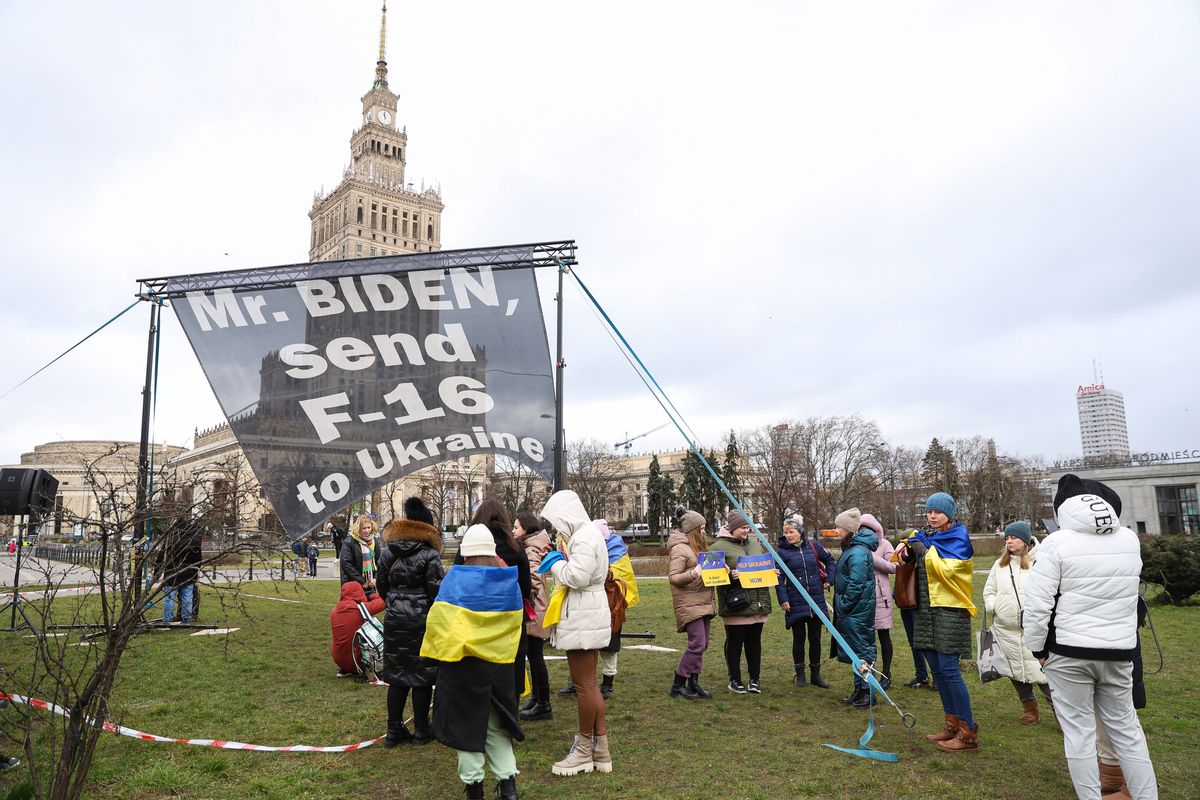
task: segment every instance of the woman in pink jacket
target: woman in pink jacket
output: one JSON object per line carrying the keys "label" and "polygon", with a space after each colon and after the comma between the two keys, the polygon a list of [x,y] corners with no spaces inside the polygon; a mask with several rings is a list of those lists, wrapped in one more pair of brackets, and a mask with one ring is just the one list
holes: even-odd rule
{"label": "woman in pink jacket", "polygon": [[885,537],[882,524],[870,513],[861,515],[861,524],[875,532],[879,545],[873,553],[876,587],[876,612],[874,625],[879,643],[879,654],[882,661],[883,678],[880,685],[885,689],[890,688],[893,650],[890,634],[893,626],[894,602],[889,576],[896,572],[897,564],[891,561],[894,547]]}

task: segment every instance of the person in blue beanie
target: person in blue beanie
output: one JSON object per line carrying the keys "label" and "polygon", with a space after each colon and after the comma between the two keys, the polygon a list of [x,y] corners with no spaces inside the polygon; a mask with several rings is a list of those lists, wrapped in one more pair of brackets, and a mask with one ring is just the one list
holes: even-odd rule
{"label": "person in blue beanie", "polygon": [[973,658],[974,652],[971,619],[976,611],[973,601],[973,549],[966,527],[956,520],[957,505],[952,495],[937,491],[926,500],[927,527],[903,542],[897,550],[905,561],[917,565],[918,601],[914,617],[914,647],[922,652],[934,675],[945,715],[944,730],[925,736],[946,753],[978,751],[978,726],[972,715],[971,700],[958,663],[961,658]]}

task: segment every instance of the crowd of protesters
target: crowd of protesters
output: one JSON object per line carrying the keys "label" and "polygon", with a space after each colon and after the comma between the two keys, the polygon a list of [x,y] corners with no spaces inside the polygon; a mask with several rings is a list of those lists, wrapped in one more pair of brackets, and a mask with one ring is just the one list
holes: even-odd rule
{"label": "crowd of protesters", "polygon": [[[491,765],[500,798],[517,798],[513,741],[525,737],[521,725],[554,718],[545,647],[565,651],[571,680],[561,695],[575,698],[579,726],[566,756],[551,766],[555,775],[613,771],[605,702],[614,695],[624,602],[619,613],[610,596],[615,564],[627,549],[605,520],[591,520],[575,492],[556,492],[537,516],[525,513],[514,520],[496,499],[481,502],[453,564],[512,572],[507,589],[494,582],[497,601],[506,590],[523,608],[501,664],[468,655],[452,662],[422,655],[422,638],[458,635],[441,629],[427,635],[426,624],[444,578],[442,538],[428,509],[415,497],[405,503],[405,518],[385,525],[380,546],[370,517],[358,517],[340,549],[344,607],[385,608],[381,678],[389,685],[384,747],[440,741],[459,751],[459,774],[469,797],[483,797],[484,765]],[[667,696],[695,702],[713,698],[700,682],[716,616],[722,620],[724,665],[729,692],[752,695],[762,691],[762,634],[776,602],[792,639],[793,686],[829,689],[822,671],[824,617],[832,619],[831,655],[848,664],[851,650],[861,663],[844,705],[867,710],[878,700],[871,685],[892,686],[892,627],[897,606],[914,659],[915,675],[904,687],[936,689],[945,717],[941,729],[924,736],[940,752],[955,754],[980,750],[980,726],[959,662],[974,658],[974,548],[953,496],[937,491],[925,501],[926,525],[890,541],[876,516],[849,507],[833,521],[840,553],[836,559],[799,515],[786,519],[774,550],[798,585],[782,576],[774,590],[740,587],[737,558],[766,552],[741,511],[731,511],[710,538],[704,516],[680,506],[667,542],[668,580],[677,631],[687,637]],[[1039,544],[1028,521],[1014,521],[1004,531],[1004,549],[987,574],[982,604],[1021,706],[1020,724],[1035,724],[1043,717],[1037,690],[1061,727],[1069,771],[1079,798],[1157,798],[1156,781],[1136,709],[1145,705],[1138,648],[1140,554],[1136,535],[1119,524],[1120,499],[1105,485],[1066,475],[1053,502],[1060,529]],[[714,588],[705,582],[701,554],[721,552],[731,580]],[[335,657],[342,675],[356,668],[353,647],[335,625]],[[903,566],[916,593],[900,607],[893,580]],[[404,706],[411,695],[415,730],[404,726]]]}

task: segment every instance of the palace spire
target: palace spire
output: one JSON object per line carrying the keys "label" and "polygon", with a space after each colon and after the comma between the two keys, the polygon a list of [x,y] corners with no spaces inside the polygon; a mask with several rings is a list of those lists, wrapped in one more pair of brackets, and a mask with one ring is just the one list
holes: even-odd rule
{"label": "palace spire", "polygon": [[374,88],[379,89],[387,89],[386,38],[386,0],[384,0],[382,7],[380,41],[378,58],[375,72],[376,74]]}

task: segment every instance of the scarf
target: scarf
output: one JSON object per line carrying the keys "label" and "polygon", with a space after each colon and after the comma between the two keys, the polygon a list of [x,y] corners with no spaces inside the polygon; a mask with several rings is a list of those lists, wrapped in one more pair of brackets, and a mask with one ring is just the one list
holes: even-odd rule
{"label": "scarf", "polygon": [[360,538],[356,530],[352,535],[355,542],[359,544],[362,557],[362,573],[365,585],[372,585],[374,582],[375,567],[373,555],[373,541],[367,541]]}

